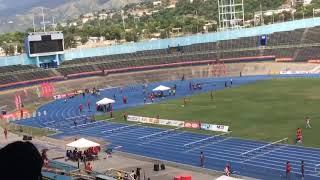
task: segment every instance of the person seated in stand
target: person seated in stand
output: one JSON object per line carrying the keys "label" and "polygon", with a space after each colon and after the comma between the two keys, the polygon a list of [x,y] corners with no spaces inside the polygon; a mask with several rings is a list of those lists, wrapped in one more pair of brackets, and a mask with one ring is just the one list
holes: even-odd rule
{"label": "person seated in stand", "polygon": [[42,152],[41,156],[44,164],[44,167],[47,167],[49,163],[49,159],[48,159],[47,155],[46,151],[47,153],[47,149],[43,149]]}
{"label": "person seated in stand", "polygon": [[7,180],[38,180],[42,179],[41,170],[43,166],[43,162],[40,154],[36,147],[32,143],[28,142],[17,141],[7,145],[0,150],[0,170],[1,172],[0,179]]}

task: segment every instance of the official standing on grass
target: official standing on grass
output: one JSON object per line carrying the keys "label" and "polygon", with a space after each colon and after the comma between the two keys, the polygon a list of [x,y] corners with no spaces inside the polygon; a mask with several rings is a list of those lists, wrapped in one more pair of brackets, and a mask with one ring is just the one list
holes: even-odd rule
{"label": "official standing on grass", "polygon": [[305,118],[306,124],[306,128],[311,128],[310,122],[310,118],[308,117]]}
{"label": "official standing on grass", "polygon": [[200,155],[200,167],[204,168],[204,164],[205,158],[203,152],[201,152]]}

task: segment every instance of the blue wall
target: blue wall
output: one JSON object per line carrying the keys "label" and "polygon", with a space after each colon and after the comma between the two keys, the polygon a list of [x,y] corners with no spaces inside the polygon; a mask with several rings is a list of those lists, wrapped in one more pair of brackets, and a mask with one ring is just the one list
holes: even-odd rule
{"label": "blue wall", "polygon": [[[104,47],[94,48],[78,49],[66,51],[64,56],[59,56],[63,60],[71,60],[77,58],[107,55],[129,53],[145,50],[162,49],[167,48],[169,44],[169,46],[175,46],[179,45],[182,46],[200,43],[215,42],[220,40],[237,39],[235,38],[255,36],[267,34],[271,34],[275,32],[287,31],[291,31],[297,29],[312,27],[316,26],[320,26],[320,18],[309,18],[311,19],[298,20],[274,24],[243,29],[225,31],[221,32],[202,34],[193,35],[181,37],[166,39],[145,41],[141,42],[133,43],[128,43],[121,45],[117,45]],[[19,64],[36,64],[36,58],[30,58],[24,54],[19,56],[5,57],[0,57],[0,66],[12,65]]]}

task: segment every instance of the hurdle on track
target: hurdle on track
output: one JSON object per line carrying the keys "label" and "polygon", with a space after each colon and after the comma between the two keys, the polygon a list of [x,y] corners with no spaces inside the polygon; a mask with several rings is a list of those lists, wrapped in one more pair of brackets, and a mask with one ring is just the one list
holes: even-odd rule
{"label": "hurdle on track", "polygon": [[77,119],[78,118],[87,117],[87,115],[79,115],[81,116],[77,116],[66,118],[64,119],[66,120]]}
{"label": "hurdle on track", "polygon": [[257,148],[253,149],[250,150],[240,154],[241,157],[244,158],[249,154],[253,152],[256,152],[268,147],[273,146],[271,145],[276,145],[281,144],[279,143],[286,141],[287,143],[288,139],[289,138],[283,138],[283,139],[267,144]]}
{"label": "hurdle on track", "polygon": [[231,133],[233,131],[229,131],[229,132],[222,133],[217,135],[211,136],[207,138],[202,139],[192,142],[182,145],[184,146],[184,148],[190,147],[195,144],[207,141],[213,139],[214,139],[221,136],[226,135]]}
{"label": "hurdle on track", "polygon": [[57,121],[50,121],[48,122],[43,122],[45,123],[42,123],[46,125],[51,123],[52,124]]}
{"label": "hurdle on track", "polygon": [[316,164],[315,167],[315,173],[316,175],[320,175],[320,164]]}
{"label": "hurdle on track", "polygon": [[132,127],[137,126],[142,124],[144,123],[137,123],[135,124],[129,125],[121,127],[119,127],[117,128],[104,131],[100,131],[103,133],[111,132],[121,130],[123,129]]}
{"label": "hurdle on track", "polygon": [[75,126],[71,126],[71,128],[79,127],[83,127],[84,126],[96,124],[100,122],[101,124],[101,121],[95,121],[97,122],[90,123],[86,123]]}
{"label": "hurdle on track", "polygon": [[155,136],[162,134],[164,134],[168,133],[173,132],[182,128],[183,127],[176,127],[178,128],[171,129],[164,131],[159,132],[147,135],[137,138],[140,139],[145,139]]}

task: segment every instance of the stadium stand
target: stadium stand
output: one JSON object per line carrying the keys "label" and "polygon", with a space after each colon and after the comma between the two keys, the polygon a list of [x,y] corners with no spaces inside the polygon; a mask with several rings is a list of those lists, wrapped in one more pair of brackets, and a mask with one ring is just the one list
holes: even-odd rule
{"label": "stadium stand", "polygon": [[[46,78],[59,78],[64,77],[68,78],[107,74],[111,72],[119,72],[141,70],[144,69],[135,67],[156,66],[162,68],[158,65],[177,63],[174,67],[186,65],[190,62],[195,62],[191,65],[197,65],[198,62],[202,61],[219,59],[227,63],[233,62],[241,62],[254,61],[254,56],[259,62],[261,57],[270,56],[277,60],[277,62],[318,60],[320,55],[318,50],[320,49],[320,26],[303,29],[298,29],[291,31],[277,32],[267,35],[267,45],[262,48],[259,44],[259,36],[244,37],[216,42],[212,42],[195,44],[185,46],[169,47],[165,49],[159,49],[139,51],[131,53],[108,55],[82,58],[64,61],[58,69],[54,70],[48,70],[38,69],[37,67],[28,65],[19,65],[0,67],[0,85],[5,85],[10,83],[14,83]],[[272,58],[267,59],[272,61]]]}
{"label": "stadium stand", "polygon": [[34,69],[38,68],[36,66],[28,65],[14,65],[10,66],[6,66],[0,67],[0,74],[8,73],[13,72],[25,70],[30,69]]}

